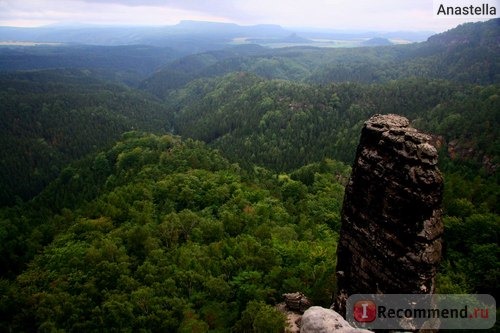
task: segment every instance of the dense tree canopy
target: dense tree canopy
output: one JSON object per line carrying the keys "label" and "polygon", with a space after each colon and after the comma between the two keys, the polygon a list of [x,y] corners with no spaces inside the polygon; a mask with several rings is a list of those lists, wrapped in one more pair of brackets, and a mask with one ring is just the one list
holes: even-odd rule
{"label": "dense tree canopy", "polygon": [[[12,269],[24,270],[15,281],[2,280],[2,294],[10,297],[2,299],[2,308],[11,318],[10,327],[19,330],[77,330],[81,331],[149,329],[155,331],[227,330],[234,326],[243,332],[253,325],[276,325],[278,333],[284,321],[271,305],[280,299],[283,292],[301,290],[309,295],[319,304],[328,304],[334,287],[335,247],[340,218],[339,214],[343,193],[341,181],[346,179],[349,169],[340,163],[328,160],[302,169],[292,176],[272,177],[263,172],[246,173],[200,143],[173,137],[130,133],[110,151],[98,154],[86,163],[66,171],[31,204],[1,211],[2,274],[6,278],[19,272]],[[20,248],[34,257],[29,266],[18,267],[23,259],[15,255]],[[43,221],[38,221],[16,214],[20,208],[32,216],[39,216]],[[40,217],[40,207],[47,210]]]}
{"label": "dense tree canopy", "polygon": [[50,71],[22,72],[0,75],[0,205],[13,204],[16,196],[28,200],[38,193],[69,163],[101,148],[108,147],[124,132],[134,129],[144,130],[158,133],[168,131],[170,126],[167,108],[149,95],[114,83],[107,83],[96,78],[84,70],[56,70]]}
{"label": "dense tree canopy", "polygon": [[444,257],[438,277],[438,293],[489,293],[498,298],[500,275],[498,242],[500,229],[498,167],[499,163],[500,91],[498,79],[498,19],[483,23],[463,26],[415,45],[351,49],[282,48],[274,50],[250,45],[207,52],[177,59],[144,81],[139,89],[124,85],[123,72],[69,69],[2,72],[0,81],[0,331],[31,331],[283,332],[284,318],[274,307],[284,292],[302,291],[317,304],[328,306],[335,288],[335,257],[344,189],[363,122],[375,113],[396,113],[409,117],[414,127],[431,133],[440,152],[440,167],[444,175]]}
{"label": "dense tree canopy", "polygon": [[491,166],[499,163],[499,140],[497,128],[499,124],[500,92],[498,85],[478,86],[457,84],[441,80],[412,79],[373,85],[346,83],[321,86],[278,80],[267,80],[248,73],[238,72],[220,78],[196,80],[171,95],[169,100],[174,116],[174,128],[180,135],[200,139],[219,149],[227,156],[237,161],[243,166],[257,164],[279,171],[290,170],[326,157],[333,158],[350,164],[353,158],[361,127],[364,121],[376,113],[394,113],[406,116],[419,128],[433,134],[448,151],[443,153],[443,162],[449,158],[468,162],[476,171],[482,168],[485,173],[493,174]]}

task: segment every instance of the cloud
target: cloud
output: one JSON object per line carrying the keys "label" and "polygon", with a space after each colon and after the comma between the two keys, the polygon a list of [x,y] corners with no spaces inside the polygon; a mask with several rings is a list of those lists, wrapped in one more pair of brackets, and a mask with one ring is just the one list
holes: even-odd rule
{"label": "cloud", "polygon": [[247,13],[247,17],[255,20],[272,22],[288,26],[311,26],[340,29],[368,29],[389,30],[408,29],[412,22],[418,22],[420,16],[427,14],[432,17],[432,0],[406,1],[382,0],[315,0],[290,2],[284,1],[254,0],[241,3],[242,12]]}
{"label": "cloud", "polygon": [[248,25],[255,24],[278,24],[287,27],[312,27],[336,29],[377,30],[432,30],[438,32],[448,29],[466,21],[465,19],[437,19],[433,12],[433,0],[420,0],[416,1],[406,0],[278,0],[218,0],[214,1],[200,0],[59,0],[55,1],[43,0],[0,0],[0,25],[13,25],[34,26],[55,23],[68,23],[72,22],[100,24],[155,25],[168,25],[175,24],[181,20],[198,20],[222,22],[231,22]]}
{"label": "cloud", "polygon": [[158,5],[159,1],[145,1],[146,5],[139,4],[132,0],[117,1],[63,0],[47,2],[38,0],[1,0],[0,5],[0,25],[13,25],[36,26],[57,23],[72,23],[111,24],[134,25],[169,25],[178,23],[181,19],[200,20],[227,21],[229,19],[201,11],[190,10],[183,6],[172,6]]}
{"label": "cloud", "polygon": [[210,16],[227,16],[229,17],[233,15],[237,12],[238,8],[237,4],[243,1],[220,0],[216,1],[184,0],[108,0],[81,0],[88,3],[96,3],[101,4],[106,3],[126,6],[139,7],[152,7],[169,8],[179,10],[186,12],[192,12],[203,13]]}

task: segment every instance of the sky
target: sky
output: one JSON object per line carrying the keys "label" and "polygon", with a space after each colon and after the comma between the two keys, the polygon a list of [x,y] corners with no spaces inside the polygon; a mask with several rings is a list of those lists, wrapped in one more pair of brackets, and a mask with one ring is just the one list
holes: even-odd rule
{"label": "sky", "polygon": [[0,26],[33,27],[54,24],[72,24],[77,23],[107,25],[151,25],[158,26],[173,25],[182,20],[191,20],[235,23],[242,25],[267,24],[276,24],[289,28],[316,28],[336,30],[385,31],[424,31],[441,32],[452,28],[462,23],[483,20],[488,18],[469,17],[447,18],[435,16],[436,4],[449,2],[488,3],[499,10],[499,0],[286,0],[73,0],[0,0]]}

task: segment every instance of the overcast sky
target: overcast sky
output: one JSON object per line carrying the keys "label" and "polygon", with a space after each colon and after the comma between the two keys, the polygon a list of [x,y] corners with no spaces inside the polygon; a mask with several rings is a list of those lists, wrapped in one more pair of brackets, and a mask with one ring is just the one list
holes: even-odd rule
{"label": "overcast sky", "polygon": [[[173,25],[182,20],[196,20],[237,23],[242,25],[265,24],[278,24],[288,28],[311,27],[344,30],[352,29],[361,30],[394,31],[401,30],[442,32],[462,23],[481,20],[476,17],[463,18],[442,18],[435,15],[433,8],[440,0],[267,0],[89,0],[0,0],[0,26],[39,26],[60,23],[116,24],[127,25]],[[471,0],[467,3],[479,2],[496,5],[500,0]],[[444,2],[465,0],[441,0]]]}

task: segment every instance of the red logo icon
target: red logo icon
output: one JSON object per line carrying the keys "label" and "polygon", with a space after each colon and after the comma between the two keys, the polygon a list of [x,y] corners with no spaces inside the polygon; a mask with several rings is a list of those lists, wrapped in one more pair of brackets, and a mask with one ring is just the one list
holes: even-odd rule
{"label": "red logo icon", "polygon": [[373,301],[369,300],[360,300],[362,301],[357,301],[354,305],[353,313],[354,315],[354,319],[358,322],[373,322],[376,318],[376,305]]}

